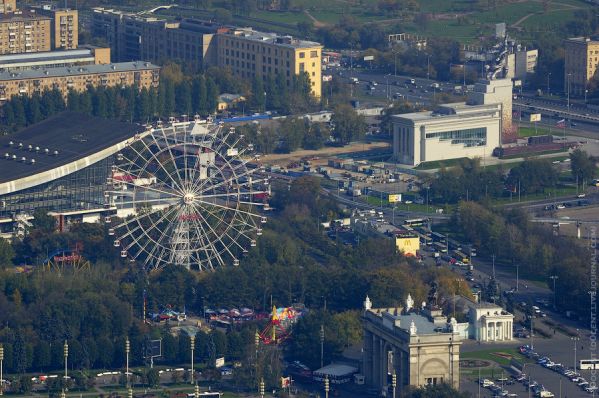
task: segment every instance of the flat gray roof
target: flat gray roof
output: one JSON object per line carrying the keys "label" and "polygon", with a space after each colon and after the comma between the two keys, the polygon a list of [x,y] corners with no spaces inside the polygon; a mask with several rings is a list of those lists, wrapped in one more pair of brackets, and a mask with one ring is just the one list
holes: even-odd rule
{"label": "flat gray roof", "polygon": [[[224,35],[243,38],[252,41],[271,44],[275,44],[279,46],[293,48],[298,48],[322,46],[320,43],[298,39],[293,37],[270,32],[265,32],[257,31],[251,28],[238,28],[222,34]],[[289,40],[289,42],[283,42],[283,40]]]}
{"label": "flat gray roof", "polygon": [[87,48],[86,49],[68,50],[41,52],[28,53],[12,54],[0,55],[0,64],[6,64],[28,62],[46,61],[55,60],[60,60],[85,57],[93,57],[93,53],[91,49]]}
{"label": "flat gray roof", "polygon": [[49,68],[11,72],[10,71],[0,72],[0,81],[4,81],[53,77],[62,77],[104,73],[123,71],[145,70],[154,69],[160,69],[159,66],[146,62],[136,61],[134,62],[126,62],[110,64],[97,64],[78,67],[65,67]]}
{"label": "flat gray roof", "polygon": [[430,120],[466,118],[478,115],[497,111],[496,104],[470,105],[463,103],[456,103],[454,104],[444,104],[439,106],[440,110],[452,110],[456,113],[446,113],[444,112],[440,113],[436,111],[427,111],[408,113],[395,115],[391,116],[395,119],[406,119],[415,122],[420,122]]}

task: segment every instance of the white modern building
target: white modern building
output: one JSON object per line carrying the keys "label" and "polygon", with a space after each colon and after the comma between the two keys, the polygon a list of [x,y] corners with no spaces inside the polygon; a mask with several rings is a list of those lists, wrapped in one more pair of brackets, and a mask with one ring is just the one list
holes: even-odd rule
{"label": "white modern building", "polygon": [[482,157],[491,156],[493,149],[500,145],[501,120],[501,108],[498,104],[473,106],[463,103],[441,105],[433,111],[404,114],[393,116],[393,148],[394,158],[401,163],[416,166],[423,162],[435,161],[466,157]]}
{"label": "white modern building", "polygon": [[404,164],[416,166],[423,162],[438,161],[466,157],[470,158],[491,156],[494,149],[502,144],[502,136],[512,131],[512,83],[510,79],[499,79],[497,80],[482,80],[477,83],[467,102],[440,105],[432,111],[403,114],[393,116],[393,151],[395,160]]}

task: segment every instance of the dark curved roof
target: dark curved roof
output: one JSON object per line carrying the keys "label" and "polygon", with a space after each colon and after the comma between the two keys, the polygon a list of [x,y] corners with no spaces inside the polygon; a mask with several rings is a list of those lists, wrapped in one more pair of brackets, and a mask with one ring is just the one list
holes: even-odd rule
{"label": "dark curved roof", "polygon": [[[0,136],[0,184],[56,168],[110,147],[129,138],[145,130],[143,126],[96,117],[74,112],[66,111],[23,129],[13,134]],[[18,160],[6,160],[6,153],[17,156]],[[29,151],[29,144],[33,147],[33,151]],[[31,165],[31,159],[35,159],[35,163]],[[26,158],[25,162],[21,161],[22,156]],[[54,155],[54,151],[58,151],[58,155]],[[34,150],[39,146],[39,151]],[[44,152],[47,147],[48,153]],[[13,145],[8,144],[12,141]]]}

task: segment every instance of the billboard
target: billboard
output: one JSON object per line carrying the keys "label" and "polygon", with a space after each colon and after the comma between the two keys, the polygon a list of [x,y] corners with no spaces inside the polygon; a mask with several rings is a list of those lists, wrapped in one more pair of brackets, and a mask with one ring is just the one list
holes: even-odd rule
{"label": "billboard", "polygon": [[374,56],[370,55],[371,56],[364,56],[363,59],[365,61],[372,61],[374,60]]}
{"label": "billboard", "polygon": [[531,114],[530,117],[530,122],[540,122],[541,120],[541,114],[537,113],[538,114]]}
{"label": "billboard", "polygon": [[401,202],[401,194],[389,194],[388,197],[388,202],[391,203],[396,203]]}
{"label": "billboard", "polygon": [[224,366],[225,364],[225,359],[224,357],[220,357],[215,359],[215,368],[220,368]]}

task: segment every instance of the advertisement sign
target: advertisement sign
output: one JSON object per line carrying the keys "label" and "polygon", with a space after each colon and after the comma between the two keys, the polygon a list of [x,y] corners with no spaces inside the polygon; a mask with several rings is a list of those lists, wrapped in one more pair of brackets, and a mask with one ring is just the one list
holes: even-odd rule
{"label": "advertisement sign", "polygon": [[531,114],[530,117],[530,122],[540,122],[541,120],[541,114],[540,114],[536,113],[538,114]]}
{"label": "advertisement sign", "polygon": [[225,364],[225,359],[224,357],[220,357],[215,359],[215,366],[216,368],[220,368],[224,366]]}
{"label": "advertisement sign", "polygon": [[363,59],[365,61],[372,61],[374,60],[374,56],[370,55],[371,56],[364,56]]}
{"label": "advertisement sign", "polygon": [[388,197],[388,202],[391,203],[396,203],[401,202],[401,194],[389,194]]}

